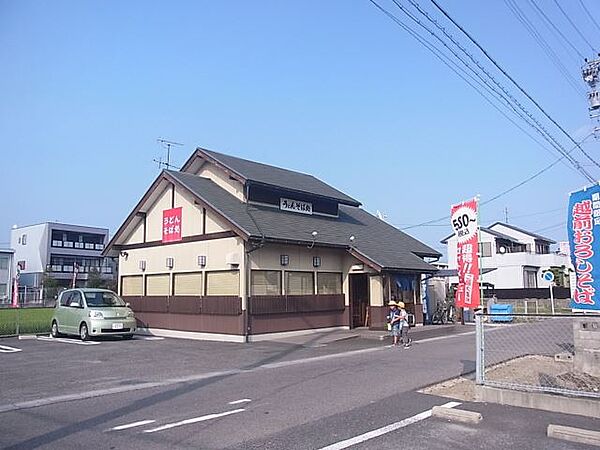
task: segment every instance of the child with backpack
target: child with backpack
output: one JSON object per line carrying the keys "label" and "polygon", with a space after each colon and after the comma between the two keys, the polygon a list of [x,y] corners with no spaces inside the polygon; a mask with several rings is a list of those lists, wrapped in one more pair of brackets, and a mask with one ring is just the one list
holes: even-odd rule
{"label": "child with backpack", "polygon": [[409,332],[410,326],[408,320],[408,314],[405,308],[404,302],[399,302],[397,305],[399,309],[399,314],[400,342],[403,344],[404,348],[409,348],[412,341],[409,337]]}

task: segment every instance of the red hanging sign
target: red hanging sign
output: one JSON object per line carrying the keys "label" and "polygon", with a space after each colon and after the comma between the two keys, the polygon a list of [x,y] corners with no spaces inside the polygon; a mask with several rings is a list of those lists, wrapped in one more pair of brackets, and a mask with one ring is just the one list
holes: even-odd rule
{"label": "red hanging sign", "polygon": [[162,243],[181,241],[182,237],[181,231],[182,219],[182,207],[163,210],[162,235]]}
{"label": "red hanging sign", "polygon": [[478,245],[478,216],[477,212],[478,204],[477,199],[473,199],[451,206],[451,223],[457,238],[456,261],[459,283],[456,291],[455,302],[456,307],[472,308],[476,308],[480,307],[479,276]]}

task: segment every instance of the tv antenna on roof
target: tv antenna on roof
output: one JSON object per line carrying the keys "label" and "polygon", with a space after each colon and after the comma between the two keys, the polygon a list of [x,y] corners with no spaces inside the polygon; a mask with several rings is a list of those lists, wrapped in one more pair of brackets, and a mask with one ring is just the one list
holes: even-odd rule
{"label": "tv antenna on roof", "polygon": [[170,164],[170,154],[172,146],[183,146],[184,144],[172,141],[160,137],[156,140],[162,147],[166,149],[166,161],[154,159],[153,161],[158,163],[159,168],[163,167],[168,170],[172,168],[179,169],[180,168]]}

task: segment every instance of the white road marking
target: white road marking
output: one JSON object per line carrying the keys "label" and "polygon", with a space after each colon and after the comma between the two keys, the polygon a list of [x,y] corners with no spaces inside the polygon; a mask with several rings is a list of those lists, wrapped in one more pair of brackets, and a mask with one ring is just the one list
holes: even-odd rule
{"label": "white road marking", "polygon": [[460,333],[430,338],[415,340],[417,341],[413,341],[413,344],[417,344],[436,341],[441,340],[462,336],[471,335],[475,334],[475,331],[470,331],[468,332]]}
{"label": "white road marking", "polygon": [[251,402],[251,399],[245,398],[244,399],[236,400],[237,401],[232,401],[227,404],[231,405],[242,404],[242,403]]}
{"label": "white road marking", "polygon": [[[398,422],[380,428],[354,437],[343,441],[338,442],[322,448],[321,450],[341,450],[366,441],[383,435],[418,422],[428,418],[433,414],[431,409],[415,415]],[[449,408],[453,408],[462,404],[458,402],[449,402],[441,406]]]}
{"label": "white road marking", "polygon": [[18,338],[20,340],[34,340],[38,337],[35,335],[19,335]]}
{"label": "white road marking", "polygon": [[178,422],[168,424],[155,428],[143,431],[146,433],[152,433],[169,429],[181,426],[200,422],[214,419],[238,413],[245,411],[245,409],[235,409],[237,410],[228,411],[223,413],[219,413],[211,414],[199,417],[188,419]]}
{"label": "white road marking", "polygon": [[164,340],[164,337],[146,336],[138,336],[136,335],[134,339],[137,340],[144,340],[153,341]]}
{"label": "white road marking", "polygon": [[39,336],[38,335],[37,340],[52,342],[56,342],[73,344],[80,345],[98,345],[101,343],[99,342],[89,341],[85,341],[77,340],[76,338],[72,339],[60,338],[54,338],[50,336]]}
{"label": "white road marking", "polygon": [[22,351],[22,349],[12,347],[1,345],[0,346],[0,352],[3,353],[13,353]]}
{"label": "white road marking", "polygon": [[156,420],[142,420],[144,421],[140,421],[128,424],[117,426],[110,429],[112,431],[118,431],[128,429],[145,425],[156,422]]}

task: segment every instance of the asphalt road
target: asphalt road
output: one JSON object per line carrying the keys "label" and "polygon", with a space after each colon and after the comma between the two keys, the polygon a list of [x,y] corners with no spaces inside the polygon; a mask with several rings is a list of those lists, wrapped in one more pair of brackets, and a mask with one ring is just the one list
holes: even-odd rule
{"label": "asphalt road", "polygon": [[[450,337],[418,340],[411,349],[386,348],[380,341],[353,339],[318,346],[275,343],[231,344],[171,339],[157,340],[136,339],[132,341],[102,340],[97,344],[83,345],[68,341],[2,339],[0,345],[21,349],[15,353],[0,353],[2,376],[0,383],[0,447],[5,448],[146,448],[319,449],[412,417],[450,400],[415,392],[418,388],[474,370],[474,336],[458,334]],[[549,422],[600,429],[600,421],[495,405],[470,404],[459,407],[482,411],[485,422],[475,427],[460,426],[429,418],[357,444],[353,448],[499,448],[517,444],[518,448],[586,448],[545,438],[545,427]],[[448,332],[471,332],[468,328]]]}

